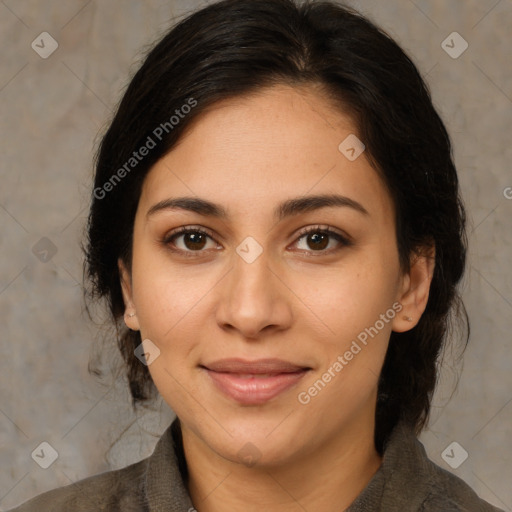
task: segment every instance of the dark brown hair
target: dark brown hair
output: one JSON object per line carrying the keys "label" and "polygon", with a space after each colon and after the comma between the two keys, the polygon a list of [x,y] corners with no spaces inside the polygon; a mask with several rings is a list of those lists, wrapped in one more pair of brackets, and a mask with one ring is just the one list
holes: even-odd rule
{"label": "dark brown hair", "polygon": [[[84,275],[91,283],[86,300],[105,299],[118,333],[118,345],[127,368],[127,375],[134,406],[154,396],[155,389],[148,370],[134,355],[134,350],[141,342],[140,334],[120,325],[124,310],[117,260],[121,257],[130,271],[133,224],[144,178],[156,161],[169,152],[194,119],[220,100],[250,93],[275,84],[320,86],[342,111],[351,113],[366,148],[366,155],[389,189],[396,211],[396,230],[401,269],[408,271],[411,255],[428,244],[435,243],[435,268],[426,309],[418,324],[410,331],[392,334],[379,382],[375,438],[376,448],[380,453],[391,430],[399,420],[407,421],[418,434],[426,424],[438,373],[437,361],[450,331],[452,316],[465,320],[469,336],[469,325],[466,312],[456,287],[464,272],[466,255],[465,211],[461,200],[449,135],[431,100],[429,89],[407,54],[383,31],[356,11],[332,2],[306,2],[299,4],[291,0],[224,0],[199,10],[177,24],[152,49],[131,81],[102,140],[97,154],[94,187],[87,229]],[[145,157],[126,165],[150,136],[156,144]],[[192,99],[197,104],[175,123],[171,118]]]}

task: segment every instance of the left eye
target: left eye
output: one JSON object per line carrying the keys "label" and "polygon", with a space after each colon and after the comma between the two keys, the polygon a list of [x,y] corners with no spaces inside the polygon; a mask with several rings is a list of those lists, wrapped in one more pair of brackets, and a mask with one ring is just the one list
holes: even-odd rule
{"label": "left eye", "polygon": [[[314,252],[331,252],[332,248],[328,250],[324,250],[329,244],[330,239],[334,238],[338,243],[338,245],[346,246],[350,245],[349,240],[340,234],[328,228],[321,229],[317,227],[308,229],[299,236],[298,241],[305,239],[310,248],[312,248]],[[307,248],[303,250],[308,250]]]}
{"label": "left eye", "polygon": [[[163,241],[164,245],[169,246],[174,246],[174,251],[183,253],[189,256],[196,256],[192,253],[204,252],[201,249],[205,249],[209,238],[212,242],[216,242],[211,234],[199,228],[187,227],[189,228],[182,228],[168,235]],[[319,252],[323,254],[332,252],[338,248],[326,249],[332,237],[338,242],[338,246],[348,246],[352,244],[346,237],[328,228],[314,227],[302,231],[297,238],[296,244],[304,239],[309,248],[299,248],[300,251]],[[181,247],[175,241],[182,238]]]}

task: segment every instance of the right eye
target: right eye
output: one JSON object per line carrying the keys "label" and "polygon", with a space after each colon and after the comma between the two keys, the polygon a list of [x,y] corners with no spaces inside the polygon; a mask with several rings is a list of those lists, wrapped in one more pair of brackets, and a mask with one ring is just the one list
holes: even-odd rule
{"label": "right eye", "polygon": [[[178,252],[188,257],[195,257],[195,253],[205,252],[203,250],[209,239],[215,242],[211,233],[208,232],[201,228],[188,226],[190,227],[181,227],[166,235],[162,242],[166,246],[170,247],[173,252]],[[181,239],[181,244],[175,241]]]}

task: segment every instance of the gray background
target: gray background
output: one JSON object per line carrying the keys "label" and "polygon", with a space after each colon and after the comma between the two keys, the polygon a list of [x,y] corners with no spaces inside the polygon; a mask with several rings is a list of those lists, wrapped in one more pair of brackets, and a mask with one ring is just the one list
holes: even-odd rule
{"label": "gray background", "polygon": [[[99,472],[121,467],[147,456],[174,414],[159,400],[153,410],[132,414],[123,380],[110,375],[100,381],[88,375],[87,366],[92,347],[115,359],[112,332],[87,320],[82,310],[80,241],[88,205],[93,150],[131,73],[135,71],[143,49],[168,28],[172,21],[203,3],[196,1],[149,0],[69,1],[5,0],[0,2],[0,42],[2,46],[0,89],[1,116],[0,217],[0,312],[2,355],[0,362],[0,510],[5,510],[37,494]],[[378,23],[408,51],[431,86],[433,98],[453,138],[455,158],[471,222],[469,264],[463,290],[473,329],[457,391],[453,392],[461,366],[449,349],[434,404],[430,426],[420,437],[433,461],[467,481],[481,497],[505,510],[512,511],[512,389],[510,341],[512,326],[511,218],[512,190],[510,129],[512,125],[512,77],[510,48],[512,44],[512,0],[414,0],[348,2]],[[50,33],[60,46],[48,59],[42,59],[30,45],[44,30]],[[58,451],[58,458],[48,469],[41,469],[30,454],[45,440]],[[455,30],[470,44],[461,56],[453,60],[440,45]],[[455,440],[470,455],[458,468],[451,468],[440,454]],[[38,242],[50,250],[45,263],[33,248]],[[455,448],[454,459],[460,458],[460,448]]]}

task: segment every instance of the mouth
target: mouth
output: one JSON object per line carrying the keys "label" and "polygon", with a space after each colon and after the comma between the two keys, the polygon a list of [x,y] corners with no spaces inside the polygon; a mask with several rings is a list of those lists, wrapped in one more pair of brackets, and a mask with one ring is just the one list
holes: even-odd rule
{"label": "mouth", "polygon": [[200,366],[207,374],[211,383],[224,395],[242,405],[261,405],[283,393],[296,385],[311,369],[310,367],[298,365],[278,359],[262,359],[254,361],[245,361],[241,359],[224,359]]}

